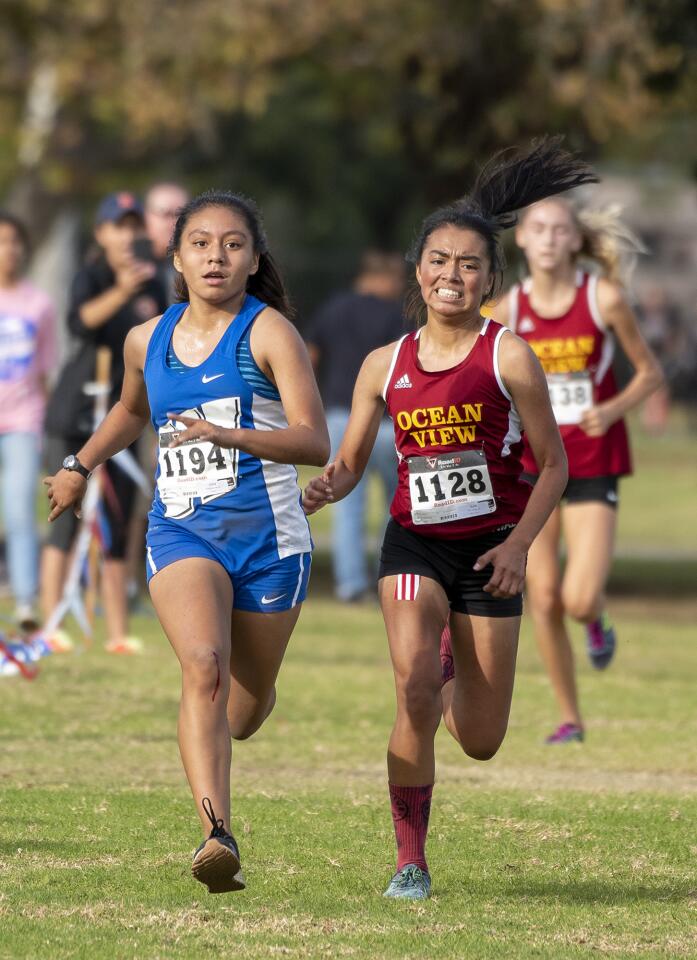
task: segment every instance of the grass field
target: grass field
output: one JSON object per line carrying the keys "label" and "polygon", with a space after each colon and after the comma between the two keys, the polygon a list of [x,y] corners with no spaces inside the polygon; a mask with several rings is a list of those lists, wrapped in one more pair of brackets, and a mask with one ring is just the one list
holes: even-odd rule
{"label": "grass field", "polygon": [[391,675],[379,613],[371,606],[342,608],[318,598],[307,604],[282,671],[277,710],[255,739],[233,746],[234,827],[241,845],[249,889],[242,893],[212,897],[190,878],[190,856],[198,841],[197,822],[179,764],[175,735],[179,671],[154,619],[136,622],[148,648],[141,659],[111,659],[99,650],[47,659],[37,681],[0,680],[0,958],[167,958],[236,957],[467,958],[696,957],[697,739],[694,721],[695,604],[615,602],[621,645],[617,665],[600,676],[581,663],[581,688],[590,721],[586,745],[547,749],[539,743],[555,720],[551,697],[525,626],[510,733],[496,760],[480,765],[463,757],[443,730],[438,735],[438,767],[429,850],[435,896],[423,905],[387,902],[380,896],[393,867],[393,839],[385,786],[384,752],[393,710]]}

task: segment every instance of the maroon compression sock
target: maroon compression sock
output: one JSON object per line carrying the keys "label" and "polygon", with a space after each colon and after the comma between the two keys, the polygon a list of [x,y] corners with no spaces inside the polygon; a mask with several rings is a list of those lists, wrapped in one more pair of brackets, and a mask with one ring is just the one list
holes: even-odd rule
{"label": "maroon compression sock", "polygon": [[389,783],[389,788],[393,821],[397,846],[397,872],[407,864],[414,863],[424,871],[428,869],[425,857],[425,847],[428,829],[433,784],[421,786],[400,786]]}

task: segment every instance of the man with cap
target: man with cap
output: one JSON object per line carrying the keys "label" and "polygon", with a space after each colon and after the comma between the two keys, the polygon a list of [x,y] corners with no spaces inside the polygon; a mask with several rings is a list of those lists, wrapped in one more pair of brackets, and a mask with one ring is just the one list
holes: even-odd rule
{"label": "man with cap", "polygon": [[[53,473],[70,461],[68,468],[80,469],[72,464],[73,455],[93,432],[93,400],[84,391],[84,384],[94,379],[96,349],[105,345],[111,351],[110,406],[120,397],[124,371],[123,352],[125,339],[131,328],[163,312],[167,305],[165,293],[153,262],[137,259],[137,239],[145,236],[143,208],[134,194],[126,190],[108,194],[98,205],[93,235],[97,246],[73,279],[67,323],[74,340],[73,348],[54,388],[46,421],[46,456],[48,469]],[[135,498],[135,484],[122,470],[110,463],[107,467],[107,495],[103,500],[106,519],[104,534],[103,601],[107,632],[107,648],[112,652],[135,652],[137,646],[128,636],[125,551],[127,529]],[[42,556],[41,573],[41,599],[43,616],[47,618],[58,602],[62,593],[70,549],[76,530],[76,519],[67,511],[51,528]]]}

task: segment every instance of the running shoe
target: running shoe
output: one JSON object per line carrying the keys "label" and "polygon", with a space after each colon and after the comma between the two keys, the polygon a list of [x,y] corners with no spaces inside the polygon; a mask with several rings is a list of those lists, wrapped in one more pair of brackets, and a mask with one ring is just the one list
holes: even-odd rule
{"label": "running shoe", "polygon": [[221,893],[242,890],[246,886],[240,864],[239,850],[233,835],[225,829],[223,819],[216,819],[210,799],[206,796],[202,802],[203,809],[213,826],[210,835],[197,849],[193,857],[192,871],[193,877],[206,885],[210,893]]}
{"label": "running shoe", "polygon": [[106,652],[114,654],[129,655],[141,654],[143,651],[143,641],[136,637],[128,636],[118,640],[112,640],[105,644],[105,648]]}
{"label": "running shoe", "polygon": [[615,630],[605,612],[595,621],[586,625],[587,647],[588,656],[593,667],[598,670],[602,670],[608,667],[613,658],[616,647],[616,635]]}
{"label": "running shoe", "polygon": [[449,624],[446,623],[441,635],[440,646],[440,653],[442,677],[442,686],[455,677],[454,662],[451,641],[451,634]]}
{"label": "running shoe", "polygon": [[431,879],[429,873],[412,863],[406,865],[394,875],[383,895],[384,897],[417,900],[427,899],[431,892]]}
{"label": "running shoe", "polygon": [[545,744],[552,745],[573,742],[583,742],[584,738],[584,730],[581,726],[571,723],[563,723],[556,730],[545,739]]}

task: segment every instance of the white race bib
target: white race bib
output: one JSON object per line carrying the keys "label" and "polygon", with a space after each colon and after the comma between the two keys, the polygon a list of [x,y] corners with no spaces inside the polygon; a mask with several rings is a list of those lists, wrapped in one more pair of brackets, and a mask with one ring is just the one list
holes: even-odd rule
{"label": "white race bib", "polygon": [[593,386],[589,373],[585,371],[565,374],[547,374],[547,381],[551,402],[555,418],[558,425],[570,425],[580,423],[584,413],[593,406]]}
{"label": "white race bib", "polygon": [[[237,486],[239,453],[236,449],[224,449],[208,441],[194,440],[174,448],[169,446],[172,439],[186,428],[178,422],[168,421],[159,428],[158,445],[159,474],[157,480],[158,491],[165,508],[165,515],[180,518],[188,515],[194,510],[194,499],[200,499],[205,502],[224,495]],[[240,397],[228,397],[205,402],[200,407],[184,411],[182,415],[193,418],[198,417],[227,428],[239,428],[241,412]]]}
{"label": "white race bib", "polygon": [[412,522],[416,525],[444,523],[494,512],[496,505],[484,451],[474,450],[456,452],[429,457],[410,457],[408,463]]}
{"label": "white race bib", "polygon": [[206,441],[190,441],[173,449],[168,445],[182,431],[161,428],[159,432],[159,464],[158,489],[163,502],[187,498],[206,498],[218,496],[235,488],[237,484],[236,463],[233,450],[225,449]]}

